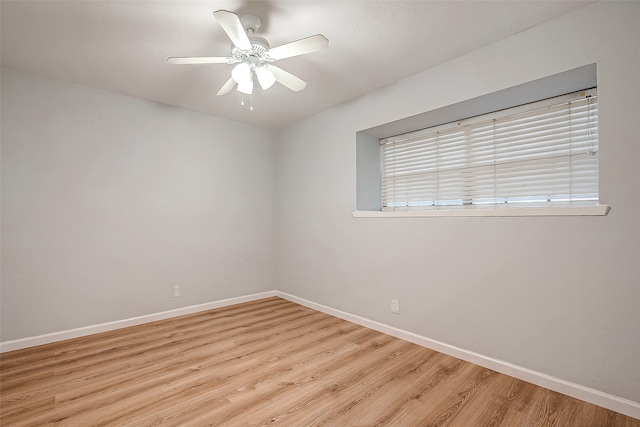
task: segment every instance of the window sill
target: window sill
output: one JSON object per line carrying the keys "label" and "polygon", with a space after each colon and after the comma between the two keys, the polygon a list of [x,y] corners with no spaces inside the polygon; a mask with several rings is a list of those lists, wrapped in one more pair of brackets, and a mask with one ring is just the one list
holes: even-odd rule
{"label": "window sill", "polygon": [[499,209],[445,209],[402,211],[353,211],[352,214],[354,218],[386,218],[419,217],[521,217],[544,216],[606,216],[610,210],[610,206],[606,205],[597,205],[599,206],[540,208],[521,208]]}

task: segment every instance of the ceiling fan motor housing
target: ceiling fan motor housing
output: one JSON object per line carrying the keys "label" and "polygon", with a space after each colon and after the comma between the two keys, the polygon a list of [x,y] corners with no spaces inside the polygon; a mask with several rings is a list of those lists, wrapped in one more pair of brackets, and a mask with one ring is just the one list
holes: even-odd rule
{"label": "ceiling fan motor housing", "polygon": [[252,47],[251,51],[242,50],[234,46],[232,50],[232,55],[236,60],[238,62],[244,61],[250,57],[254,57],[261,63],[272,60],[266,55],[271,47],[268,42],[265,38],[258,36],[254,35],[250,35],[249,38]]}

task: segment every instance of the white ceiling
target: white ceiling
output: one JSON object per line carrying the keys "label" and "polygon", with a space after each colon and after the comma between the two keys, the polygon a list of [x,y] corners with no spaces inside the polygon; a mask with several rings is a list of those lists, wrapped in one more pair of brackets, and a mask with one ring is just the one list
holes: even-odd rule
{"label": "white ceiling", "polygon": [[[584,1],[368,1],[301,1],[279,0],[250,1],[0,1],[1,24],[1,65],[81,83],[90,86],[271,128],[279,128],[521,31],[585,5]],[[329,48],[324,51],[279,61],[277,65],[308,82],[305,90],[295,93],[278,84],[264,92],[258,88],[253,95],[254,112],[240,106],[240,94],[235,91],[220,97],[214,95],[229,77],[232,66],[224,64],[192,65],[173,65],[166,62],[168,56],[229,56],[231,44],[211,12],[220,9],[260,16],[264,24],[258,33],[268,39],[272,47],[319,33],[329,38]]]}

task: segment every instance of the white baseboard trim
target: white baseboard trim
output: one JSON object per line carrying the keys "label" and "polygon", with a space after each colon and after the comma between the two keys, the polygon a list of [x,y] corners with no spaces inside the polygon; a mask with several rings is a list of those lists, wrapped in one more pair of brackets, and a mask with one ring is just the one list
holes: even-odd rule
{"label": "white baseboard trim", "polygon": [[342,311],[279,291],[274,290],[265,292],[211,302],[127,319],[10,341],[0,342],[0,353],[41,345],[142,324],[155,321],[261,299],[276,296],[304,306],[357,324],[484,367],[537,385],[623,414],[640,420],[640,403],[628,400],[542,373],[463,349],[359,316]]}
{"label": "white baseboard trim", "polygon": [[558,378],[473,352],[403,330],[362,317],[345,312],[307,300],[279,291],[275,291],[275,295],[307,307],[351,322],[419,345],[469,362],[534,384],[614,411],[640,420],[640,403],[625,399],[587,387]]}
{"label": "white baseboard trim", "polygon": [[10,341],[0,342],[0,353],[61,341],[132,326],[189,314],[270,297],[276,296],[275,290],[238,297],[230,298],[212,302],[184,307],[162,312],[121,320],[84,327],[37,336],[24,338]]}

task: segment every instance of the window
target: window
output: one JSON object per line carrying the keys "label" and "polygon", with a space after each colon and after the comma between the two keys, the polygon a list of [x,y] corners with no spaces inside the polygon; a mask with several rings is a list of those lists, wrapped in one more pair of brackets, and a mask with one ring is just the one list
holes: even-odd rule
{"label": "window", "polygon": [[598,179],[598,110],[596,89],[592,88],[414,132],[380,140],[382,211],[413,210],[585,206],[594,206],[599,204]]}

